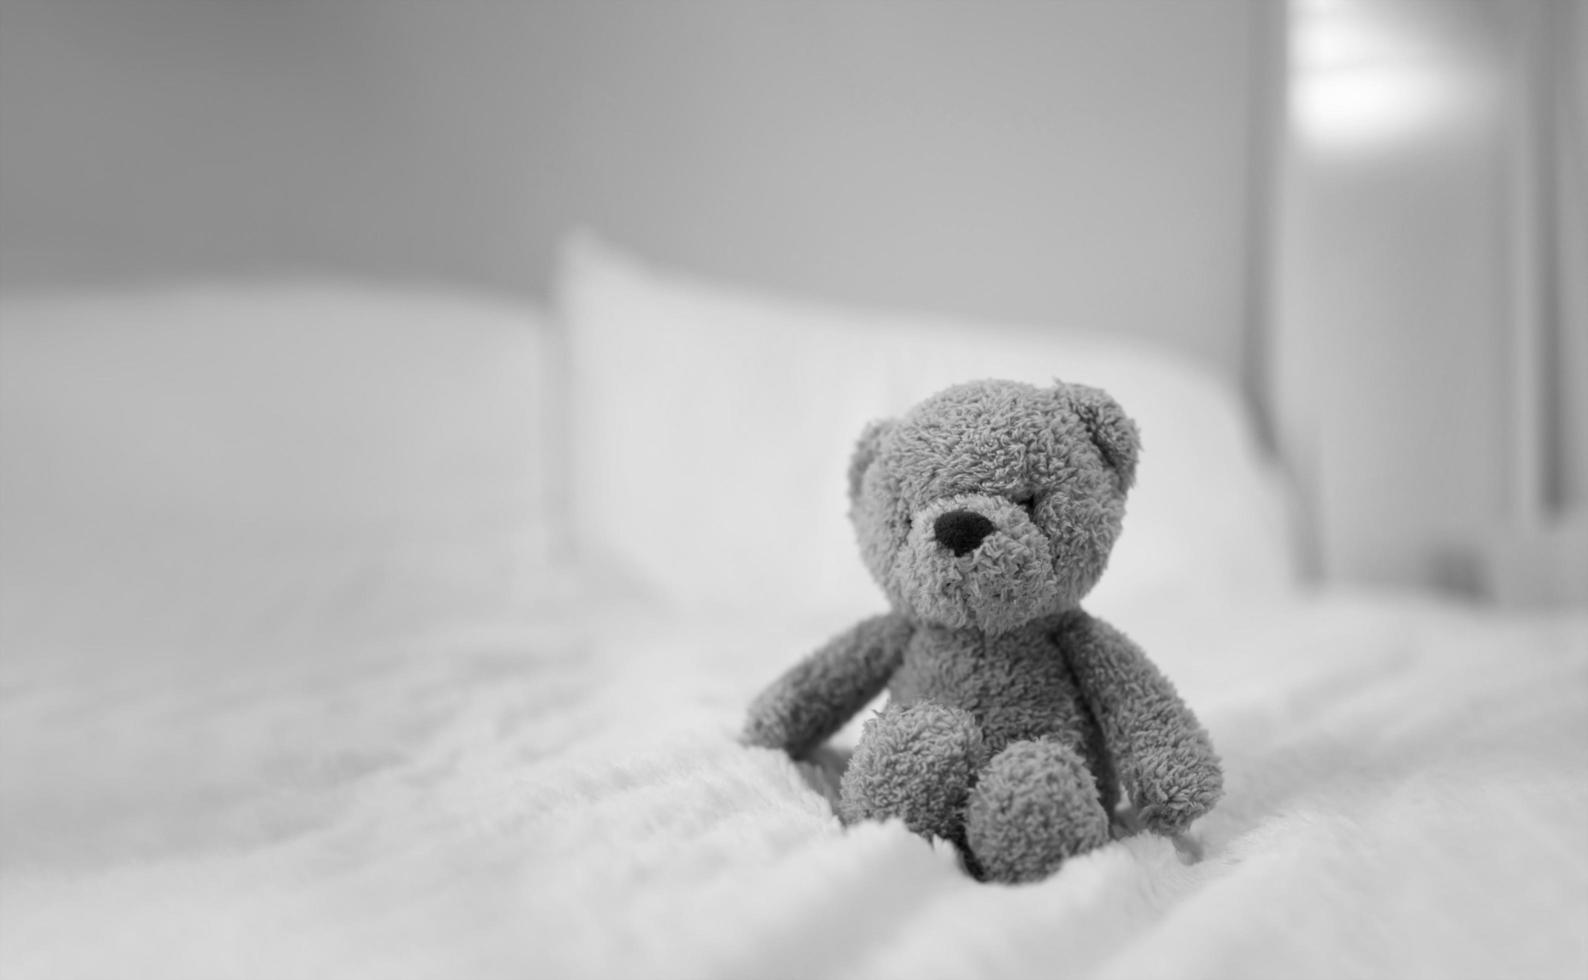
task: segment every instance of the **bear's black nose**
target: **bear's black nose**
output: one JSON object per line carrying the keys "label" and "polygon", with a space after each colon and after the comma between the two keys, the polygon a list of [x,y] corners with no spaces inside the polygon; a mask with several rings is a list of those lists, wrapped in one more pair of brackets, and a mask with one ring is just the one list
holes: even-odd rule
{"label": "bear's black nose", "polygon": [[992,521],[980,514],[964,509],[946,512],[937,518],[934,524],[934,533],[937,541],[958,556],[962,556],[975,550],[995,528]]}

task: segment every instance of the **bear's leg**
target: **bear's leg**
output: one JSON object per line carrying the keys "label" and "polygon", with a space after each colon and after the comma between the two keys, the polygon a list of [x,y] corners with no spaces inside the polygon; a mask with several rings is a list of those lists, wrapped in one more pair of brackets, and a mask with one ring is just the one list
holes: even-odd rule
{"label": "bear's leg", "polygon": [[986,879],[1003,882],[1035,881],[1047,876],[1068,858],[1109,842],[1109,821],[1093,778],[1080,755],[1066,745],[1052,740],[1014,742],[999,753],[981,773],[967,806],[966,825],[967,844]]}
{"label": "bear's leg", "polygon": [[975,775],[987,759],[980,730],[968,712],[925,701],[905,708],[890,706],[864,725],[862,736],[841,781],[839,815],[847,824],[868,819],[901,818],[909,829],[924,836],[961,841],[965,804]]}

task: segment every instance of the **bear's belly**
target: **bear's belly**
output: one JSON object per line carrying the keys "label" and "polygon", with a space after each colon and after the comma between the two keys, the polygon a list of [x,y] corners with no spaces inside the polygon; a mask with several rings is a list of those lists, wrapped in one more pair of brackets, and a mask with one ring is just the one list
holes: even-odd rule
{"label": "bear's belly", "polygon": [[928,627],[917,630],[890,687],[890,702],[903,708],[925,700],[967,710],[980,726],[993,754],[1015,740],[1056,737],[1090,759],[1097,750],[1095,724],[1060,650],[1046,630],[1036,628],[988,637],[973,631]]}

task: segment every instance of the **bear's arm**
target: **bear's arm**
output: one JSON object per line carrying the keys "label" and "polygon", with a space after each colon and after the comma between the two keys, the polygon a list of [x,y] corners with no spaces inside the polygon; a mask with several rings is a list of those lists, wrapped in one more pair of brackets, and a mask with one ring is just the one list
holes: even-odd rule
{"label": "bear's arm", "polygon": [[750,745],[781,749],[796,757],[804,756],[840,728],[884,688],[900,664],[913,627],[895,612],[866,619],[833,639],[778,678],[752,702],[740,741]]}
{"label": "bear's arm", "polygon": [[1058,637],[1074,675],[1101,730],[1107,750],[1130,789],[1132,800],[1147,828],[1166,835],[1182,832],[1197,818],[1209,811],[1222,794],[1223,776],[1208,735],[1170,683],[1132,640],[1107,623],[1078,610],[1063,618]]}

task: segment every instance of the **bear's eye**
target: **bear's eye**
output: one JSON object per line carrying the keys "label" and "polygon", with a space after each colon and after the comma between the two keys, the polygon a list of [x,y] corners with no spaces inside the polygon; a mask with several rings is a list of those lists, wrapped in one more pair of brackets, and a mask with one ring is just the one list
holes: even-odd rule
{"label": "bear's eye", "polygon": [[1037,501],[1036,496],[1032,494],[1027,494],[1013,498],[1013,502],[1024,510],[1028,516],[1033,516]]}

